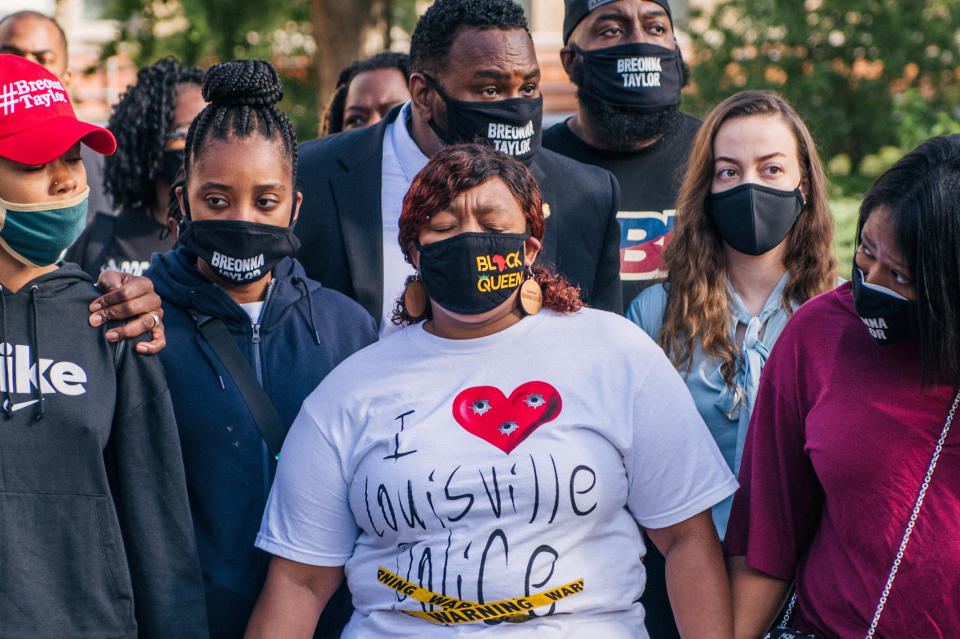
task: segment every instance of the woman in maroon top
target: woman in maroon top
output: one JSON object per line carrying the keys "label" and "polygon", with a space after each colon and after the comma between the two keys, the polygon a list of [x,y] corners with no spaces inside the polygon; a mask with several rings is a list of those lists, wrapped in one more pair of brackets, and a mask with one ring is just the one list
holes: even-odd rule
{"label": "woman in maroon top", "polygon": [[[960,380],[960,135],[929,139],[880,177],[862,203],[852,281],[803,305],[786,327],[767,362],[755,406],[725,544],[733,590],[736,638],[758,637],[772,624],[793,580],[796,585],[796,606],[790,627],[826,638],[852,639],[867,636]],[[955,637],[960,622],[960,428],[949,433],[876,629],[877,637]]]}

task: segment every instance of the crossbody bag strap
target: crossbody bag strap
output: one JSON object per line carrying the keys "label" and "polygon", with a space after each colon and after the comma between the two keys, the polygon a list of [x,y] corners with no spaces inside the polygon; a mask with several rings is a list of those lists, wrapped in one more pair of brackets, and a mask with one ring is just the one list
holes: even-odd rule
{"label": "crossbody bag strap", "polygon": [[[917,496],[916,501],[891,568],[870,626],[864,639],[873,639],[906,549],[916,523],[924,500],[957,409],[960,404],[960,391],[958,391],[953,400],[924,478]],[[784,630],[788,628],[797,603],[797,596],[795,591],[790,599],[780,622],[776,627]]]}
{"label": "crossbody bag strap", "polygon": [[278,459],[286,431],[272,402],[258,381],[254,371],[232,337],[223,321],[214,317],[192,313],[197,329],[207,342],[234,381],[272,456]]}
{"label": "crossbody bag strap", "polygon": [[892,565],[872,621],[867,633],[864,639],[873,639],[883,610],[902,561],[906,548],[918,518],[920,510],[924,500],[935,470],[956,411],[960,402],[960,391],[957,391],[947,416],[939,439],[934,450],[929,466],[917,496],[916,502],[908,522],[895,558]]}

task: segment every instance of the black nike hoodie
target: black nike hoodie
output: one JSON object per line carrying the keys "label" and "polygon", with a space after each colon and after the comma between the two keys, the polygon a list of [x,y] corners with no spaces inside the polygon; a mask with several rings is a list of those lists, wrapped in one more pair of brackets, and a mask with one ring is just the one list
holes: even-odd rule
{"label": "black nike hoodie", "polygon": [[130,343],[119,357],[101,329],[88,326],[88,305],[97,295],[87,274],[69,263],[28,283],[16,293],[0,288],[0,594],[0,639],[53,639],[163,637],[193,638],[206,636],[204,596],[186,492],[182,460],[172,406],[158,358],[136,354]]}

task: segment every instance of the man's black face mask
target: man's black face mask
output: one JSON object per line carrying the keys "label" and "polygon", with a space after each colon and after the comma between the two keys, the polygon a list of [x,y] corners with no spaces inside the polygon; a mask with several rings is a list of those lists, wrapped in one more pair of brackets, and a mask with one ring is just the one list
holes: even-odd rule
{"label": "man's black face mask", "polygon": [[438,137],[447,144],[482,142],[489,143],[497,150],[527,163],[531,161],[541,146],[543,98],[516,98],[487,102],[479,102],[456,100],[446,95],[435,80],[425,75],[428,82],[444,102],[446,107],[446,127],[442,130],[432,117],[428,123]]}
{"label": "man's black face mask", "polygon": [[[571,71],[571,80],[578,88],[577,99],[583,107],[593,129],[606,147],[616,150],[631,150],[641,143],[668,136],[678,130],[683,120],[679,108],[679,89],[676,90],[675,104],[656,107],[651,104],[657,101],[672,102],[667,92],[660,90],[660,95],[631,102],[629,92],[613,101],[601,92],[595,90],[595,82],[588,82],[587,59],[575,48],[578,53],[573,60]],[[676,53],[679,66],[679,88],[689,84],[690,69]],[[628,91],[641,91],[633,87],[624,87]],[[661,78],[661,87],[651,87],[656,90],[661,88],[665,79]],[[611,51],[622,47],[608,47]],[[662,47],[654,47],[666,51],[671,51]],[[616,74],[616,61],[612,68]],[[630,67],[642,65],[630,63]],[[663,68],[664,64],[662,60],[659,65]],[[595,59],[590,66],[595,66]],[[666,68],[673,68],[669,63]]]}

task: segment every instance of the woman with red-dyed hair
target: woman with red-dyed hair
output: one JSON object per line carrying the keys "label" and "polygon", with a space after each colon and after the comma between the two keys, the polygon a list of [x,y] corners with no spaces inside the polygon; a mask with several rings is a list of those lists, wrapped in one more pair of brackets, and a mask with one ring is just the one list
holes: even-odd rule
{"label": "woman with red-dyed hair", "polygon": [[416,178],[404,200],[399,233],[400,245],[416,271],[396,309],[395,321],[410,326],[357,353],[332,372],[306,401],[286,440],[257,545],[275,555],[247,637],[310,637],[321,609],[346,573],[356,610],[342,637],[454,637],[494,633],[512,638],[540,633],[566,637],[645,638],[644,612],[639,600],[644,584],[642,525],[665,555],[678,623],[686,636],[732,636],[729,590],[709,509],[737,487],[683,383],[660,349],[633,324],[615,314],[583,308],[576,289],[543,267],[533,266],[545,234],[543,203],[534,178],[521,163],[482,145],[457,145],[438,152]]}

